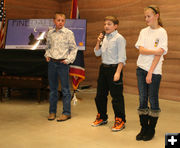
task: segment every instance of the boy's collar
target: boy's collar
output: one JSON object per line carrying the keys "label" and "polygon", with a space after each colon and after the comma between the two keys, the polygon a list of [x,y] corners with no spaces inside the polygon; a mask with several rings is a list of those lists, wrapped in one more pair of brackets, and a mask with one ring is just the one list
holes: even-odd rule
{"label": "boy's collar", "polygon": [[[65,32],[65,27],[63,27],[57,31],[58,32]],[[54,28],[54,32],[56,32],[56,30],[56,28]]]}
{"label": "boy's collar", "polygon": [[106,35],[108,36],[113,36],[119,31],[115,30],[109,34]]}

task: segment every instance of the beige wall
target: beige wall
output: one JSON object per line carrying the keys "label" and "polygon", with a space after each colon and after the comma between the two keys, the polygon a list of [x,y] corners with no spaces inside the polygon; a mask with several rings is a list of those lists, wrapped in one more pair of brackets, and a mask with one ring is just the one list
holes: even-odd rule
{"label": "beige wall", "polygon": [[[93,49],[95,45],[97,36],[103,29],[103,18],[107,15],[114,15],[118,17],[120,21],[120,24],[118,30],[127,40],[127,58],[128,58],[126,66],[124,69],[124,91],[127,93],[132,93],[137,94],[137,83],[135,69],[136,71],[136,62],[138,55],[138,51],[133,47],[138,37],[139,31],[145,26],[143,12],[144,7],[150,4],[155,4],[159,6],[161,11],[161,16],[164,26],[168,33],[169,53],[165,56],[165,60],[163,66],[163,73],[161,86],[160,91],[160,98],[175,100],[180,100],[180,35],[180,4],[179,0],[112,0],[78,0],[79,5],[80,17],[87,20],[87,44],[85,53],[86,76],[86,80],[81,84],[90,84],[94,87],[96,87],[96,82],[98,75],[98,69],[101,59],[94,56]],[[20,0],[16,1],[12,0],[7,0],[7,17],[12,19],[13,18],[51,18],[56,11],[60,11],[66,13],[68,19],[70,12],[71,4],[71,0]]]}

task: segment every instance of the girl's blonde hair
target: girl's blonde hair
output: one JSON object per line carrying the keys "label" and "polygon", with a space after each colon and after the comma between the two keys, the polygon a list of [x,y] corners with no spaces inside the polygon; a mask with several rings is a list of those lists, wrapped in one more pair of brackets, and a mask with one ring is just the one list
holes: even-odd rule
{"label": "girl's blonde hair", "polygon": [[153,11],[154,14],[159,14],[158,20],[158,24],[162,27],[163,27],[163,24],[160,17],[160,10],[158,6],[154,5],[150,5],[143,10],[146,11],[148,9],[154,10]]}

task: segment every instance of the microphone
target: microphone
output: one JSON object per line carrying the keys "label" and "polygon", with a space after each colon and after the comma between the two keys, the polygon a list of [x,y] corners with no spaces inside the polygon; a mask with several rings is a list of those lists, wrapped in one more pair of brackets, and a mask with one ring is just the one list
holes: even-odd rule
{"label": "microphone", "polygon": [[105,31],[102,31],[103,36],[102,40],[102,42],[104,38],[106,33]]}
{"label": "microphone", "polygon": [[100,43],[100,48],[102,46],[103,40],[105,36],[106,32],[104,31],[100,32],[104,35],[103,36]]}

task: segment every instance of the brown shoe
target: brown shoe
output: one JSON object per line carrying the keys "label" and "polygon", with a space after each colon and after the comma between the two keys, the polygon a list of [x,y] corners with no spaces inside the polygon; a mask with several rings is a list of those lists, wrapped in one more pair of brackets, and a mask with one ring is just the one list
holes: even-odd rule
{"label": "brown shoe", "polygon": [[58,122],[65,121],[71,118],[71,115],[65,115],[63,114],[58,118],[57,119]]}
{"label": "brown shoe", "polygon": [[56,114],[54,113],[50,113],[48,117],[48,120],[51,121],[55,119],[56,118]]}

